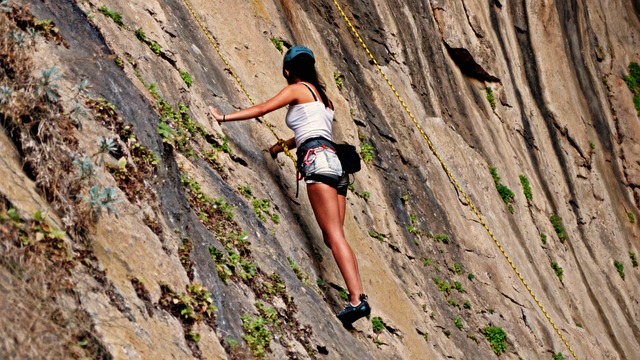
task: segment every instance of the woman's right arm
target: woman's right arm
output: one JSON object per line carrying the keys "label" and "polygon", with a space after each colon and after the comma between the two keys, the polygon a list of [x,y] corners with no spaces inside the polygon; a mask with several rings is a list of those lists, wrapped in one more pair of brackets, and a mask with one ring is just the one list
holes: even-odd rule
{"label": "woman's right arm", "polygon": [[[269,151],[273,159],[276,159],[279,153],[284,151],[283,145],[279,142],[275,144],[269,149]],[[290,151],[296,147],[295,138],[294,139],[293,137],[289,139],[284,141],[284,143]]]}
{"label": "woman's right arm", "polygon": [[215,108],[211,106],[208,108],[216,121],[221,122],[244,120],[256,118],[283,107],[297,100],[297,93],[295,87],[290,85],[280,91],[277,95],[265,102],[251,107],[228,114],[222,114]]}

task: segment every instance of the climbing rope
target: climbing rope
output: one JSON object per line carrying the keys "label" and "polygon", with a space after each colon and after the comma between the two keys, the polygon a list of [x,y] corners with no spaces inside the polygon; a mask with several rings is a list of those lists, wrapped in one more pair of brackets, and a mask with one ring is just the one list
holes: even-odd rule
{"label": "climbing rope", "polygon": [[517,276],[549,322],[562,341],[575,359],[579,359],[569,344],[534,293],[491,230],[469,197],[459,184],[436,149],[428,136],[422,128],[379,64],[360,35],[343,10],[337,0],[332,0],[347,24],[351,32],[361,45],[392,91],[427,143],[429,148],[440,163],[447,175],[458,191],[464,198],[475,215],[491,237],[498,248]]}
{"label": "climbing rope", "polygon": [[[225,65],[226,69],[235,80],[252,105],[257,105],[245,87],[240,79],[232,69],[230,64],[222,53],[219,47],[210,33],[201,21],[188,0],[182,0],[190,12],[192,16],[203,32]],[[267,127],[276,138],[278,143],[282,146],[284,153],[291,159],[295,166],[296,162],[284,140],[279,137],[275,131],[275,127],[264,118],[258,117],[258,121],[266,125]]]}

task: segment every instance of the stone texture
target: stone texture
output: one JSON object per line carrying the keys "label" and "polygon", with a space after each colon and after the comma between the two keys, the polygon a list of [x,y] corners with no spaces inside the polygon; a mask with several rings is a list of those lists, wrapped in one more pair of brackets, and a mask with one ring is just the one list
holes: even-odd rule
{"label": "stone texture", "polygon": [[[84,77],[94,85],[92,92],[113,102],[144,144],[162,157],[153,187],[158,192],[165,234],[177,227],[195,241],[196,279],[211,289],[218,312],[216,329],[201,327],[203,358],[227,358],[220,341],[230,336],[243,346],[240,315],[252,311],[255,295],[243,284],[223,284],[217,276],[207,246],[221,244],[199,222],[181,191],[178,165],[196,175],[210,197],[224,196],[235,207],[239,224],[249,233],[258,266],[281,274],[298,308],[298,321],[313,328],[312,345],[322,358],[429,359],[495,358],[480,330],[490,324],[503,327],[509,336],[506,358],[549,358],[551,352],[569,353],[470,208],[358,44],[330,2],[192,0],[195,9],[255,101],[265,101],[282,87],[281,56],[270,41],[271,36],[312,47],[318,58],[318,68],[337,107],[336,138],[358,144],[360,135],[374,147],[374,160],[355,176],[355,191],[371,193],[368,200],[349,194],[345,232],[356,253],[374,311],[388,326],[380,336],[373,333],[369,320],[357,322],[354,330],[346,331],[333,316],[342,303],[333,287],[320,291],[313,285],[318,277],[342,287],[341,277],[315,223],[303,188],[296,200],[293,165],[284,156],[273,162],[265,149],[276,140],[266,127],[254,121],[219,125],[208,120],[206,107],[212,103],[226,112],[250,105],[180,0],[110,1],[108,6],[123,13],[126,28],[121,28],[95,10],[103,3],[91,0],[79,3],[29,1],[37,17],[54,19],[70,48],[40,43],[41,67],[57,63],[63,70],[67,90]],[[630,2],[566,1],[447,1],[413,2],[389,0],[342,4],[455,177],[580,359],[632,359],[640,346],[639,271],[630,264],[628,251],[640,252],[640,229],[626,217],[629,211],[640,219],[640,126],[628,89],[621,79],[630,61],[640,61],[639,14]],[[97,261],[130,310],[123,314],[89,277],[77,290],[101,340],[114,358],[192,358],[180,321],[157,307],[149,317],[127,278],[144,278],[155,303],[162,282],[182,291],[189,281],[177,258],[178,236],[168,236],[165,244],[142,223],[143,208],[124,202],[119,219],[103,218],[96,227],[93,246]],[[201,160],[184,158],[164,149],[157,131],[158,117],[144,83],[156,83],[158,91],[172,104],[187,103],[192,117],[210,132],[228,136],[234,157],[220,154],[224,177]],[[26,214],[46,206],[20,169],[19,158],[3,136],[0,192]],[[281,219],[279,224],[262,223],[255,217],[251,203],[237,192],[238,185],[250,185],[256,197],[271,200]],[[496,167],[504,184],[515,192],[512,215],[496,192],[488,167]],[[466,292],[444,295],[434,284],[433,277],[460,282]],[[82,146],[90,154],[93,138],[104,132],[98,124],[86,121]],[[548,218],[551,213],[561,215],[569,237],[560,243]],[[159,57],[134,37],[138,27],[163,48]],[[289,136],[281,110],[266,117],[281,137]],[[310,277],[310,284],[300,283],[286,261],[291,256]],[[527,175],[533,191],[533,202],[526,203],[518,176]],[[612,263],[615,258],[625,263],[626,278],[622,281]],[[275,344],[268,358],[282,358],[288,349]],[[565,269],[562,282],[548,264],[555,260]],[[177,70],[189,71],[195,86],[187,88]],[[493,87],[497,108],[491,110],[484,89]],[[334,71],[344,76],[344,87],[339,90],[333,80]],[[449,244],[433,241],[435,234],[448,234]],[[452,319],[460,315],[466,326],[459,332]],[[124,71],[114,65],[115,56],[125,59]],[[412,215],[421,234],[409,233]],[[460,264],[465,272],[454,274],[454,263]],[[540,233],[547,234],[547,245],[541,244]],[[607,56],[596,55],[600,45]],[[461,307],[467,299],[472,309]]]}

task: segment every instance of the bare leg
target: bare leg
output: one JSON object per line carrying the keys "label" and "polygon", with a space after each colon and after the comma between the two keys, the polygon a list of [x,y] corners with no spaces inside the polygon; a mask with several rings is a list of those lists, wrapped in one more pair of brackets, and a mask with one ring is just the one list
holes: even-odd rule
{"label": "bare leg", "polygon": [[350,296],[350,302],[356,305],[359,301],[359,297],[363,292],[358,269],[356,258],[350,246],[345,239],[343,227],[345,202],[343,196],[337,196],[337,190],[326,184],[317,183],[315,184],[307,184],[307,192],[317,221],[322,231],[325,243],[331,250],[347,286]]}

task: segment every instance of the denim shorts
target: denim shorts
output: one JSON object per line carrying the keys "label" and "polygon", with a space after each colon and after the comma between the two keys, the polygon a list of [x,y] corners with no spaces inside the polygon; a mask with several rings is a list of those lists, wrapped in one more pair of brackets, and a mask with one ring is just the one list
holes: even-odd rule
{"label": "denim shorts", "polygon": [[306,184],[323,183],[333,187],[337,190],[339,195],[346,196],[348,187],[348,176],[342,169],[341,163],[331,142],[325,139],[311,139],[310,141],[306,141],[298,150],[300,170],[305,177]]}

